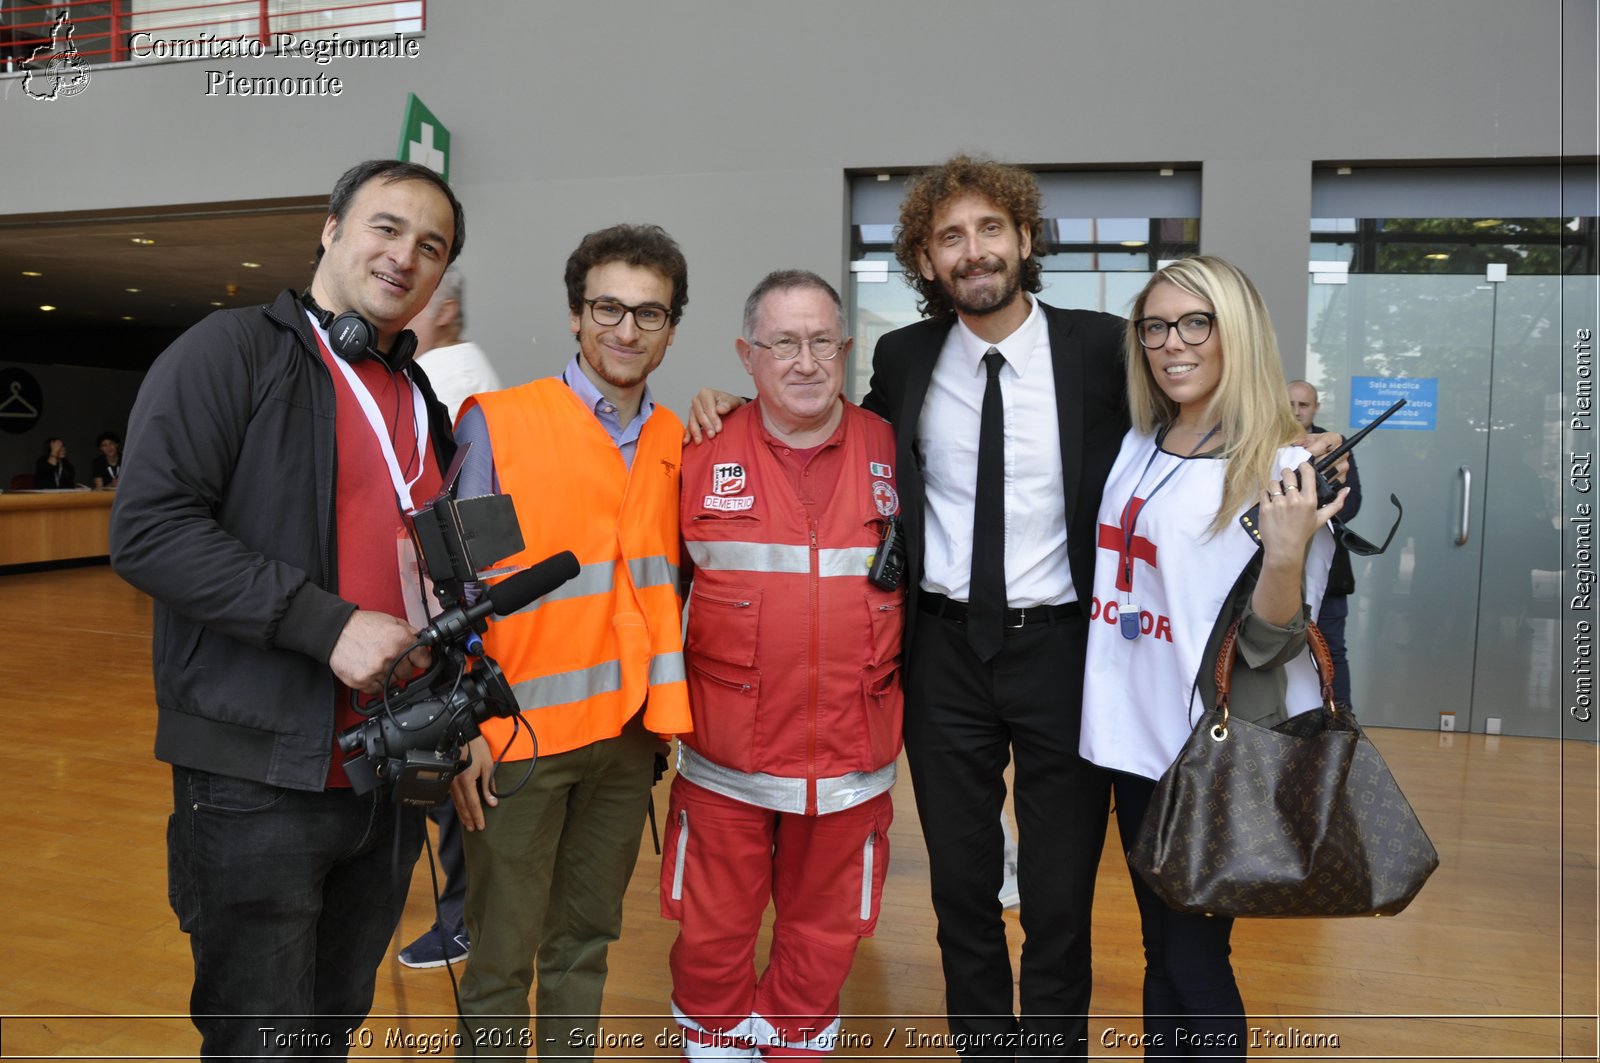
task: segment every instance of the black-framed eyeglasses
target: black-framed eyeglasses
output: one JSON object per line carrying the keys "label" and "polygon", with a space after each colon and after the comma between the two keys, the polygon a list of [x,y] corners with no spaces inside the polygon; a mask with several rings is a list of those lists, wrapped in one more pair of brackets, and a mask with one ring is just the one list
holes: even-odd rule
{"label": "black-framed eyeglasses", "polygon": [[603,299],[584,299],[596,324],[609,327],[619,325],[627,314],[632,314],[637,327],[644,331],[659,331],[669,323],[670,313],[666,308],[652,304],[633,306],[615,300]]}
{"label": "black-framed eyeglasses", "polygon": [[1193,311],[1171,322],[1151,316],[1138,319],[1134,322],[1136,334],[1143,348],[1156,349],[1165,345],[1173,328],[1185,344],[1197,345],[1205,342],[1211,334],[1216,316],[1213,312]]}
{"label": "black-framed eyeglasses", "polygon": [[830,337],[817,337],[806,340],[783,336],[769,344],[753,339],[748,340],[752,346],[771,351],[774,358],[779,361],[788,361],[797,357],[802,349],[808,347],[813,358],[819,361],[829,361],[835,358],[843,348],[843,341]]}

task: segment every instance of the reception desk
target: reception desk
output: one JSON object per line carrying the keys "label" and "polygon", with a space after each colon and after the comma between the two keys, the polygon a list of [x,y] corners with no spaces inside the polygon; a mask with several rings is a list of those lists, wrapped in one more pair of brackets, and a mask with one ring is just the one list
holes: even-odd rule
{"label": "reception desk", "polygon": [[109,516],[115,493],[110,491],[23,492],[0,493],[0,566],[44,563],[105,556],[109,554]]}

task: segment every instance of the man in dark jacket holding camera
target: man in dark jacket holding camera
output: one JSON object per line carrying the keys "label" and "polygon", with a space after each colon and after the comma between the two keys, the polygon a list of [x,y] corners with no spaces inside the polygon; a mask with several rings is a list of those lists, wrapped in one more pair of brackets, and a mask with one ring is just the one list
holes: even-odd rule
{"label": "man in dark jacket holding camera", "polygon": [[169,895],[193,951],[195,978],[190,1004],[205,1058],[344,1054],[349,1035],[371,1007],[376,972],[404,904],[422,833],[420,812],[352,791],[335,751],[336,732],[357,721],[351,692],[378,693],[392,667],[401,675],[428,663],[413,634],[426,605],[404,579],[410,558],[402,513],[436,496],[454,448],[446,413],[410,357],[415,338],[402,329],[427,302],[465,237],[461,205],[437,173],[409,163],[376,159],[346,171],[333,190],[311,286],[302,296],[285,290],[272,305],[215,313],[181,336],[154,364],[133,407],[127,448],[131,456],[112,514],[111,553],[117,573],[155,599],[153,661],[158,717],[155,755],[173,765],[174,811],[168,825]]}

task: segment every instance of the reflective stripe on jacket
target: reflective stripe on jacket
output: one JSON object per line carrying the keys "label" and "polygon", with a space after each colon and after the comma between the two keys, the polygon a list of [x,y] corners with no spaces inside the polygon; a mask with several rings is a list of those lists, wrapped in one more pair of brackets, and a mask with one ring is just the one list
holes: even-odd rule
{"label": "reflective stripe on jacket", "polygon": [[[770,449],[755,403],[725,418],[725,428],[712,442],[684,451],[682,522],[685,545],[695,565],[686,648],[696,729],[682,740],[701,757],[739,773],[806,779],[805,812],[818,813],[817,783],[892,766],[901,746],[902,700],[899,657],[904,620],[904,588],[885,592],[866,580],[887,517],[898,513],[892,428],[881,419],[848,403],[836,444],[845,450],[834,494],[812,519],[798,498],[782,465]],[[719,791],[760,804],[759,795],[733,794]]]}
{"label": "reflective stripe on jacket", "polygon": [[[468,399],[484,410],[501,491],[513,497],[526,549],[497,565],[496,571],[517,572],[563,550],[571,550],[580,562],[579,576],[510,617],[493,619],[484,640],[487,652],[500,664],[543,754],[566,752],[615,735],[644,704],[646,728],[664,736],[687,731],[690,723],[682,654],[677,505],[682,424],[659,404],[641,431],[631,471],[603,426],[561,379],[550,378]],[[527,759],[534,750],[524,730],[512,736],[512,719],[491,719],[481,727],[496,756],[510,743],[505,760]]]}

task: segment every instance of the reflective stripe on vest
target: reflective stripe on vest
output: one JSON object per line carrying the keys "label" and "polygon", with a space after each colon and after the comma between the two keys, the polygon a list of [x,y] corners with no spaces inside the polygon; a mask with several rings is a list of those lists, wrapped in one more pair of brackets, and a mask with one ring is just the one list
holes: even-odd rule
{"label": "reflective stripe on vest", "polygon": [[[621,690],[621,671],[619,662],[612,660],[587,668],[539,677],[513,684],[512,689],[519,705],[526,711],[583,701],[596,696]],[[655,655],[651,658],[648,674],[648,684],[653,687],[686,680],[685,667],[682,652]]]}
{"label": "reflective stripe on vest", "polygon": [[[615,586],[615,562],[608,561],[582,565],[578,575],[554,590],[523,607],[518,613],[532,612],[547,603],[611,592]],[[628,563],[635,587],[641,589],[658,586],[676,586],[678,579],[678,569],[664,554],[630,560]]]}
{"label": "reflective stripe on vest", "polygon": [[[697,567],[717,571],[745,571],[784,574],[808,574],[810,570],[810,547],[802,545],[784,545],[753,542],[708,541],[687,541],[686,547]],[[872,547],[821,548],[818,552],[819,575],[823,577],[864,576],[870,568],[875,551]]]}
{"label": "reflective stripe on vest", "polygon": [[679,570],[664,554],[654,556],[638,558],[629,561],[629,568],[635,587],[641,589],[658,586],[669,586],[676,587],[679,581]]}

